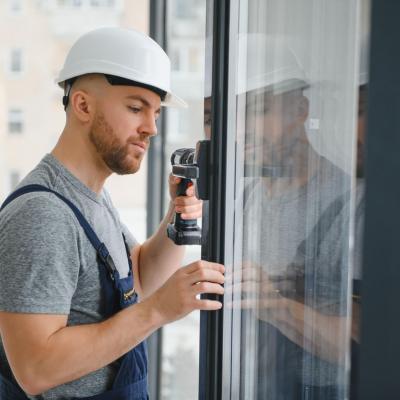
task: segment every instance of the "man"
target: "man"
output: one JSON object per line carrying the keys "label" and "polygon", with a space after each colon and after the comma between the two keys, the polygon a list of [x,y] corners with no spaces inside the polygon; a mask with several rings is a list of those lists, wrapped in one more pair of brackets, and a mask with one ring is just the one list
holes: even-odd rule
{"label": "man", "polygon": [[0,215],[0,360],[0,399],[67,399],[74,398],[140,400],[148,398],[146,379],[147,364],[144,340],[156,329],[195,310],[216,310],[222,307],[219,302],[198,299],[200,293],[223,294],[223,266],[201,260],[179,269],[184,251],[167,238],[166,227],[175,212],[180,212],[185,220],[201,216],[201,204],[194,196],[193,188],[188,188],[187,196],[175,197],[178,180],[171,177],[169,182],[171,202],[168,212],[159,230],[140,246],[121,222],[103,185],[111,173],[130,174],[138,170],[151,138],[157,133],[156,120],[160,112],[160,105],[183,105],[182,101],[170,92],[170,65],[168,57],[152,39],[138,32],[116,28],[102,28],[82,36],[71,49],[57,81],[65,90],[66,125],[56,146],[22,182],[14,197],[4,205]]}

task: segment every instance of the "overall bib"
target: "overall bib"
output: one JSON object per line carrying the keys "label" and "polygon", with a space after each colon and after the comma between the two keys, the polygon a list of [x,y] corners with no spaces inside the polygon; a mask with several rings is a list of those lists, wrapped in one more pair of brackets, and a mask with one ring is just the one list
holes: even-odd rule
{"label": "overall bib", "polygon": [[[23,194],[34,192],[49,192],[54,194],[68,205],[75,215],[97,253],[101,284],[105,302],[104,318],[108,318],[120,310],[137,303],[137,295],[134,289],[132,266],[128,247],[124,235],[122,235],[125,244],[129,266],[129,275],[125,278],[121,278],[105,245],[99,239],[85,218],[73,203],[58,193],[43,186],[34,184],[25,186],[17,190],[8,197],[3,204],[0,211],[12,201]],[[147,356],[146,343],[142,342],[119,359],[120,366],[111,389],[101,394],[87,397],[77,397],[73,399],[100,400],[148,400],[147,379]],[[12,377],[7,377],[0,375],[0,400],[27,400],[26,396]]]}

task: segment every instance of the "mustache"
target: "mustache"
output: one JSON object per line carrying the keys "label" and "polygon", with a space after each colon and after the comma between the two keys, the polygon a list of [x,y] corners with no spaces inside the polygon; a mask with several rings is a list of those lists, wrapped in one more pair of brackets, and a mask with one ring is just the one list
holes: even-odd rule
{"label": "mustache", "polygon": [[136,138],[131,138],[127,140],[127,144],[135,144],[139,142],[145,144],[147,148],[148,147],[150,143],[150,139],[146,136],[142,136],[144,137]]}

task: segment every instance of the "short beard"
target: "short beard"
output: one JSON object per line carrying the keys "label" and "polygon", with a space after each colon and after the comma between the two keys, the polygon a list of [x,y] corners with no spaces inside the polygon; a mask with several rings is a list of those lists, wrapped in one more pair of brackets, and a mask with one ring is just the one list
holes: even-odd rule
{"label": "short beard", "polygon": [[89,134],[89,139],[96,149],[98,154],[110,170],[120,175],[132,174],[138,171],[140,166],[141,158],[135,163],[129,162],[129,143],[123,144],[114,133],[113,129],[106,120],[103,113],[97,113],[94,120],[93,126]]}

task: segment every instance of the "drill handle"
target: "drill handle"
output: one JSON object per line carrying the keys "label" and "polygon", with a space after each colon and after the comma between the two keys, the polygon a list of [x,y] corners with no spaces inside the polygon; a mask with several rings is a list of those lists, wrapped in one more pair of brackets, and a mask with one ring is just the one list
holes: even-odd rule
{"label": "drill handle", "polygon": [[[176,194],[178,195],[176,196],[186,196],[186,192],[188,187],[192,185],[192,181],[190,179],[182,178],[178,185]],[[181,214],[176,212],[175,217],[175,227],[177,228],[181,228],[185,226],[189,226],[196,225],[196,220],[185,220],[181,218]]]}
{"label": "drill handle", "polygon": [[[201,230],[197,224],[197,219],[186,220],[182,219],[180,213],[175,213],[173,223],[168,225],[167,232],[169,238],[174,241],[175,244],[182,245],[201,245]],[[192,185],[192,179],[182,178],[177,188],[176,196],[186,196],[186,192],[188,187]]]}
{"label": "drill handle", "polygon": [[183,178],[181,178],[181,180],[178,185],[176,194],[178,195],[176,196],[186,196],[186,191],[188,187],[192,185],[192,183],[191,179]]}

